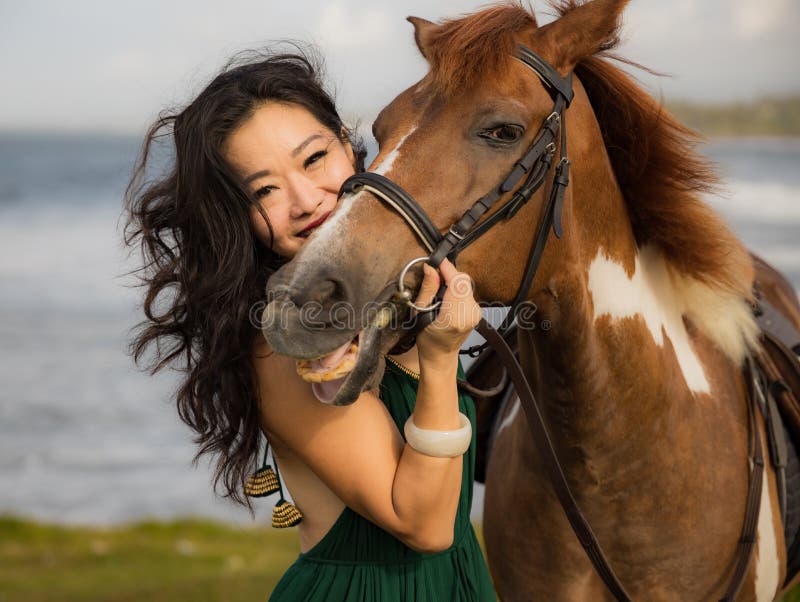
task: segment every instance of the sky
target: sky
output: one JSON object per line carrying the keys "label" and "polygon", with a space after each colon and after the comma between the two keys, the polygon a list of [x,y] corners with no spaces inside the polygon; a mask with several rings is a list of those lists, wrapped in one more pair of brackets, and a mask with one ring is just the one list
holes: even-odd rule
{"label": "sky", "polygon": [[[435,20],[475,11],[487,2],[444,0],[328,0],[259,0],[191,1],[123,0],[0,0],[0,130],[86,131],[141,134],[161,110],[187,103],[236,51],[262,47],[277,39],[295,39],[314,43],[326,59],[328,73],[340,110],[349,122],[360,117],[365,132],[379,110],[401,91],[422,77],[427,69],[413,42],[413,28],[404,20],[409,14]],[[638,76],[652,92],[668,100],[728,101],[800,93],[800,70],[790,60],[800,54],[800,2],[793,0],[632,0],[625,12],[621,54],[671,77]],[[539,1],[532,3],[542,23],[548,21],[546,3]]]}

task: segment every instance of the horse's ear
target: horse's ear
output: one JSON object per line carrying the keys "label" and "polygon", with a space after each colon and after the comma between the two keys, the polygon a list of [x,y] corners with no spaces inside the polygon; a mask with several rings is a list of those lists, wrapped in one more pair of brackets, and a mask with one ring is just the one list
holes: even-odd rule
{"label": "horse's ear", "polygon": [[581,59],[607,47],[613,46],[616,41],[620,15],[629,0],[591,0],[566,11],[560,18],[540,28],[536,33],[536,46],[546,56],[550,58],[554,67],[563,73],[571,71]]}
{"label": "horse's ear", "polygon": [[406,18],[415,27],[415,40],[418,47],[423,56],[428,60],[430,57],[428,50],[432,38],[435,31],[438,27],[435,23],[419,17],[410,16]]}

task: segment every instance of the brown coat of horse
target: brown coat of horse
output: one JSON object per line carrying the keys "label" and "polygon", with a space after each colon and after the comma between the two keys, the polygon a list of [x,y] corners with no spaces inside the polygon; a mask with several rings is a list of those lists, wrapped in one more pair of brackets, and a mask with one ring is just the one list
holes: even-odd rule
{"label": "brown coat of horse", "polygon": [[[622,583],[635,600],[716,600],[723,594],[732,573],[748,487],[747,414],[741,362],[757,345],[757,329],[749,307],[754,270],[746,249],[699,196],[717,184],[706,162],[691,150],[697,139],[602,55],[616,43],[617,21],[625,0],[595,0],[579,6],[566,4],[559,19],[543,27],[519,4],[497,6],[463,18],[436,24],[413,18],[417,44],[430,65],[430,72],[386,107],[372,127],[382,149],[372,166],[411,193],[443,230],[509,171],[552,109],[552,100],[538,78],[513,56],[520,42],[544,57],[561,73],[575,72],[575,98],[565,116],[572,176],[564,206],[564,236],[549,241],[528,299],[537,306],[536,324],[520,329],[520,358],[538,399],[573,491]],[[609,597],[572,532],[547,481],[519,405],[511,403],[503,417],[487,470],[484,529],[489,561],[497,590],[502,600],[601,600]],[[367,192],[345,197],[336,212],[310,239],[276,282],[325,306],[333,301],[318,283],[337,277],[339,298],[359,308],[376,298],[405,263],[422,252],[409,226]],[[481,299],[508,303],[516,292],[551,181],[510,221],[498,225],[459,256],[458,268],[473,275]],[[773,472],[768,468],[764,481],[756,546],[740,600],[772,600],[785,579],[786,556]],[[353,333],[309,338],[293,316],[284,337],[309,357],[329,351]],[[398,338],[386,336],[380,346],[385,353]]]}

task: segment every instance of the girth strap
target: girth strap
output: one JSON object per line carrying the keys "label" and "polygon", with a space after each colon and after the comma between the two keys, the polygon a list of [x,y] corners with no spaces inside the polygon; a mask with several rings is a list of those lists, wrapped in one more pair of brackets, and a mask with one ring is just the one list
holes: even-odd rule
{"label": "girth strap", "polygon": [[752,462],[750,472],[749,485],[745,508],[745,515],[742,531],[737,549],[737,560],[735,569],[729,585],[720,602],[733,602],[738,594],[745,578],[754,547],[761,500],[763,472],[765,464],[760,432],[758,427],[756,407],[759,398],[765,394],[760,382],[752,360],[749,356],[746,361],[747,398],[748,426],[749,439],[748,456]]}

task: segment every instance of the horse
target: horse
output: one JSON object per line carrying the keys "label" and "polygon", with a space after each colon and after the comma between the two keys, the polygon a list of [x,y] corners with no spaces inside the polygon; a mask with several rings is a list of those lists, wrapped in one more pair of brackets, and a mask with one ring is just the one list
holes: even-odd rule
{"label": "horse", "polygon": [[[608,58],[618,39],[619,19],[627,0],[564,1],[557,19],[540,27],[531,11],[516,3],[496,5],[464,17],[436,23],[410,16],[417,45],[430,70],[382,110],[372,127],[381,149],[368,170],[386,176],[413,196],[440,230],[453,222],[510,170],[553,109],[552,97],[543,82],[514,56],[521,44],[545,58],[562,76],[573,73],[574,96],[562,122],[572,167],[563,205],[562,233],[548,241],[526,299],[536,316],[517,327],[520,362],[535,392],[567,480],[616,574],[634,600],[710,600],[722,597],[733,574],[748,494],[750,422],[743,362],[759,349],[758,328],[752,313],[754,266],[746,248],[701,197],[719,185],[710,164],[694,150],[699,140]],[[344,306],[360,311],[391,294],[399,272],[422,252],[417,233],[370,190],[346,192],[332,216],[312,234],[295,259],[270,278],[263,332],[274,350],[299,358],[318,358],[358,336],[359,358],[338,396],[349,400],[380,382],[384,355],[404,336],[401,329],[348,324],[345,328],[333,317]],[[489,565],[501,600],[611,600],[569,526],[516,400],[501,415],[487,469],[483,528]],[[547,181],[512,218],[498,223],[458,256],[458,268],[472,276],[479,301],[509,304],[516,294],[553,181]],[[787,559],[774,470],[767,460],[762,483],[755,545],[738,599],[773,600],[785,586]],[[300,310],[307,303],[319,309],[312,328]],[[422,279],[420,269],[406,269],[411,289]],[[766,449],[765,424],[759,419],[754,430]]]}

